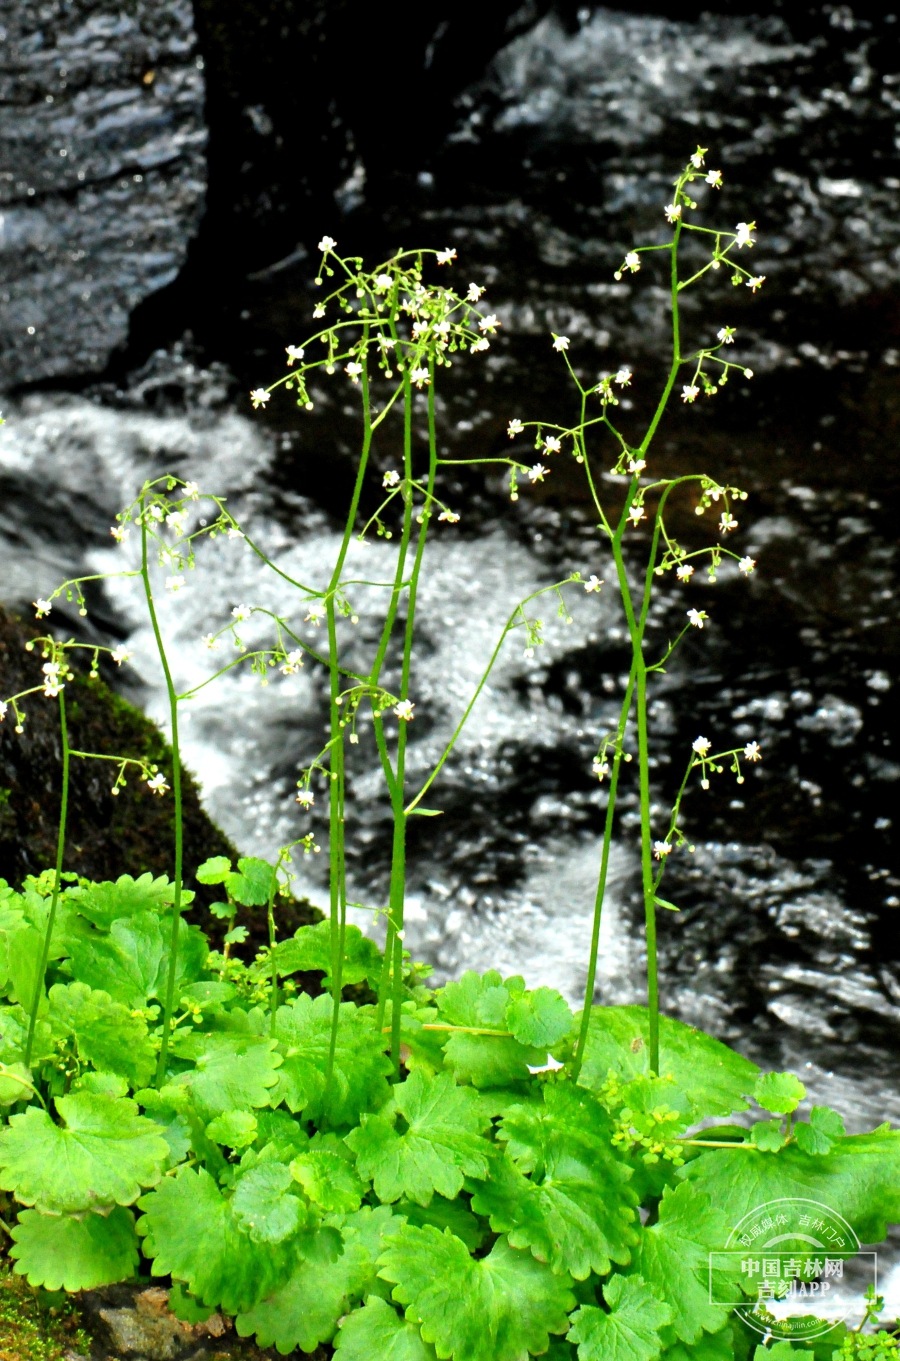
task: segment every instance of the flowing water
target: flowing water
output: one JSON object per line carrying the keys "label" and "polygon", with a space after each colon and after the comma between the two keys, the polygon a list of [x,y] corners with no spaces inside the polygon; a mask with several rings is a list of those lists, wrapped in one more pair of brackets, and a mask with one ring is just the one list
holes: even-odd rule
{"label": "flowing water", "polygon": [[[662,645],[690,605],[709,611],[711,626],[688,640],[653,694],[654,800],[662,819],[698,732],[722,746],[758,738],[766,758],[740,788],[726,774],[684,806],[696,851],[672,857],[666,892],[683,910],[661,921],[663,1005],[775,1066],[797,1065],[815,1096],[843,1110],[855,1128],[900,1115],[898,918],[900,874],[892,841],[898,765],[892,688],[897,681],[896,541],[900,238],[896,129],[900,67],[891,15],[864,24],[843,7],[797,20],[706,17],[690,23],[598,10],[569,33],[551,16],[511,43],[460,101],[458,125],[401,202],[382,202],[359,164],[321,230],[371,251],[416,239],[459,250],[461,278],[483,281],[504,329],[484,366],[458,364],[439,401],[450,456],[501,453],[509,416],[566,415],[572,401],[552,364],[549,330],[571,336],[573,362],[585,377],[632,363],[636,379],[619,414],[636,432],[657,391],[665,300],[651,268],[618,284],[611,275],[637,235],[657,232],[672,171],[701,140],[727,177],[721,196],[700,206],[721,221],[759,220],[753,267],[767,279],[759,296],[718,283],[685,303],[686,327],[699,341],[726,323],[739,326],[736,353],[757,375],[707,403],[674,411],[660,433],[653,471],[704,470],[749,489],[735,545],[759,561],[750,584],[723,568],[715,585],[662,582],[652,637]],[[329,572],[352,440],[351,402],[337,378],[302,420],[276,400],[263,420],[235,395],[220,358],[254,383],[275,376],[281,344],[302,339],[311,300],[309,270],[299,260],[259,283],[246,351],[194,359],[188,346],[158,354],[119,388],[19,395],[0,434],[4,598],[31,600],[73,571],[127,569],[131,547],[111,548],[107,526],[144,477],[168,468],[223,493],[280,567],[317,585]],[[627,665],[626,635],[612,594],[572,594],[569,626],[545,605],[546,645],[527,659],[518,633],[508,643],[451,762],[427,801],[445,812],[412,825],[408,944],[440,977],[490,964],[560,988],[574,1004],[582,997],[605,792],[589,774],[598,734],[614,719]],[[515,602],[574,569],[611,576],[575,471],[557,463],[548,481],[512,505],[492,479],[451,480],[447,494],[464,521],[434,534],[420,607],[411,782],[440,754]],[[265,687],[235,670],[186,704],[185,748],[212,815],[246,852],[265,854],[324,821],[293,802],[297,774],[325,742],[321,684],[310,668]],[[289,587],[265,572],[244,543],[205,543],[184,590],[161,604],[179,686],[199,685],[215,665],[199,638],[241,603],[266,605],[313,632]],[[639,1001],[643,965],[635,846],[636,794],[626,777],[604,917],[598,1001]],[[353,818],[348,831],[356,920],[383,901],[390,838],[371,733],[363,724],[352,767]],[[121,578],[92,595],[90,627],[130,641],[129,692],[164,724],[164,695],[133,580]],[[391,544],[354,549],[352,575],[383,579],[390,574]],[[374,591],[360,587],[352,598],[362,621],[347,644],[362,656],[374,637]],[[324,854],[297,862],[298,890],[325,901]],[[379,467],[392,467],[397,449],[387,435],[375,450]],[[676,513],[678,537],[697,543],[698,522]]]}

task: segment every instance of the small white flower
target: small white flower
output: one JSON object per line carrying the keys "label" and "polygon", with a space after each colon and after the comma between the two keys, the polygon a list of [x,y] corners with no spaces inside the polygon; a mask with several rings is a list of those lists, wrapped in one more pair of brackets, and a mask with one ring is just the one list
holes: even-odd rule
{"label": "small white flower", "polygon": [[626,254],[624,264],[632,273],[640,270],[641,264],[639,254],[633,251]]}
{"label": "small white flower", "polygon": [[305,618],[305,622],[311,622],[314,626],[318,627],[321,621],[326,615],[326,607],[318,601],[310,605],[309,610]]}
{"label": "small white flower", "polygon": [[296,796],[296,800],[305,810],[313,805],[315,801],[313,793],[307,790],[300,790]]}
{"label": "small white flower", "polygon": [[383,477],[383,487],[386,489],[394,487],[398,485],[400,481],[399,473],[395,470],[388,470]]}
{"label": "small white flower", "polygon": [[52,606],[50,602],[39,597],[37,600],[33,602],[36,613],[36,618],[40,619],[51,612]]}
{"label": "small white flower", "polygon": [[467,301],[473,302],[477,302],[485,292],[485,288],[473,282],[469,284],[466,296]]}
{"label": "small white flower", "polygon": [[251,398],[254,409],[258,409],[261,406],[265,406],[271,398],[271,394],[264,388],[258,388],[251,391]]}
{"label": "small white flower", "polygon": [[726,326],[719,329],[717,333],[717,337],[720,342],[726,344],[733,344],[734,340],[735,328]]}
{"label": "small white flower", "polygon": [[173,575],[165,578],[165,589],[173,594],[185,586],[185,578],[181,575]]}
{"label": "small white flower", "polygon": [[382,273],[375,277],[375,285],[377,290],[381,292],[386,292],[391,288],[393,283],[392,276],[386,273]]}
{"label": "small white flower", "polygon": [[313,311],[313,319],[319,319],[325,316],[325,307],[321,304],[317,304]]}
{"label": "small white flower", "polygon": [[437,252],[436,258],[438,265],[444,265],[450,263],[457,258],[457,252],[455,248],[449,248]]}
{"label": "small white flower", "polygon": [[623,366],[616,372],[614,381],[623,387],[630,385],[632,377],[632,370],[627,366]]}
{"label": "small white flower", "polygon": [[154,793],[162,796],[168,791],[169,787],[162,772],[159,772],[147,779],[148,788]]}
{"label": "small white flower", "polygon": [[718,189],[721,188],[722,180],[722,172],[719,170],[710,170],[705,177],[706,183]]}
{"label": "small white flower", "polygon": [[411,370],[410,375],[410,381],[420,389],[425,385],[430,384],[431,380],[428,368],[423,366]]}
{"label": "small white flower", "polygon": [[744,246],[751,246],[755,243],[752,234],[756,227],[755,221],[750,223],[744,222],[738,222],[736,229],[736,240],[735,244],[740,248]]}
{"label": "small white flower", "polygon": [[318,244],[319,251],[324,253],[333,250],[337,244],[335,240],[328,235],[324,235]]}
{"label": "small white flower", "polygon": [[682,205],[670,204],[664,208],[665,215],[668,221],[673,224],[681,218],[682,214]]}
{"label": "small white flower", "polygon": [[226,532],[228,539],[233,540],[245,538],[245,534],[232,524]]}
{"label": "small white flower", "polygon": [[641,472],[647,465],[645,459],[630,459],[627,466],[629,472],[633,474]]}
{"label": "small white flower", "polygon": [[352,361],[345,366],[345,371],[354,384],[358,384],[360,375],[362,371],[362,365],[358,362]]}
{"label": "small white flower", "polygon": [[445,521],[449,523],[458,523],[460,518],[459,514],[449,510],[443,510],[438,517],[439,521]]}
{"label": "small white flower", "polygon": [[232,608],[231,614],[234,620],[238,622],[244,621],[250,618],[252,612],[251,608],[245,604],[241,604]]}
{"label": "small white flower", "polygon": [[592,593],[599,592],[603,584],[603,580],[597,577],[596,574],[592,574],[584,584],[584,588],[587,593]]}
{"label": "small white flower", "polygon": [[508,422],[507,432],[510,439],[514,438],[524,430],[524,426],[520,419],[514,418]]}
{"label": "small white flower", "polygon": [[445,339],[450,333],[451,328],[450,323],[446,320],[442,320],[435,325],[435,333]]}
{"label": "small white flower", "polygon": [[394,707],[393,711],[397,718],[404,721],[412,721],[414,716],[413,712],[415,705],[407,699],[398,702]]}
{"label": "small white flower", "polygon": [[110,535],[119,543],[124,542],[128,535],[129,531],[125,526],[117,525],[110,528]]}
{"label": "small white flower", "polygon": [[699,611],[695,609],[691,609],[686,612],[691,625],[700,629],[704,627],[704,620],[709,619],[705,611]]}
{"label": "small white flower", "polygon": [[412,328],[412,333],[414,338],[419,339],[428,332],[430,323],[426,321],[416,321]]}
{"label": "small white flower", "polygon": [[720,517],[719,528],[720,533],[725,533],[729,531],[734,530],[738,527],[738,523],[731,514],[730,512],[723,510]]}
{"label": "small white flower", "polygon": [[120,666],[125,662],[129,660],[133,654],[123,643],[111,651],[111,658],[116,664]]}
{"label": "small white flower", "polygon": [[292,345],[285,346],[287,357],[287,366],[292,366],[295,361],[301,361],[304,357],[305,351],[303,347]]}
{"label": "small white flower", "polygon": [[479,329],[484,333],[488,333],[493,334],[497,327],[502,325],[495,314],[489,314],[478,323]]}
{"label": "small white flower", "polygon": [[703,148],[698,145],[697,150],[690,157],[690,162],[695,169],[700,169],[703,165],[707,148]]}
{"label": "small white flower", "polygon": [[755,762],[761,760],[761,750],[758,742],[753,741],[745,745],[743,754],[745,759],[751,762]]}
{"label": "small white flower", "polygon": [[692,750],[698,754],[701,758],[705,757],[711,746],[711,742],[707,737],[699,736],[692,744]]}
{"label": "small white flower", "polygon": [[608,762],[597,757],[595,757],[592,764],[592,773],[602,781],[604,776],[608,774],[610,768]]}
{"label": "small white flower", "polygon": [[286,675],[295,674],[303,667],[303,653],[301,649],[296,649],[287,654],[281,668],[282,674]]}
{"label": "small white flower", "polygon": [[393,337],[382,334],[379,334],[378,338],[378,343],[383,351],[394,348],[396,342]]}
{"label": "small white flower", "polygon": [[488,340],[483,336],[472,343],[471,347],[472,353],[489,350],[490,346]]}
{"label": "small white flower", "polygon": [[174,511],[165,516],[165,522],[175,536],[180,537],[183,535],[185,526],[185,513],[180,511]]}
{"label": "small white flower", "polygon": [[660,860],[667,856],[671,853],[672,847],[668,841],[660,841],[658,840],[653,842],[653,853],[655,858]]}
{"label": "small white flower", "polygon": [[202,641],[208,650],[214,650],[218,648],[219,643],[216,637],[213,633],[208,633],[202,637]]}
{"label": "small white flower", "polygon": [[740,572],[746,575],[748,575],[753,572],[756,564],[755,560],[748,556],[745,556],[740,559],[738,564]]}
{"label": "small white flower", "polygon": [[527,475],[532,483],[535,484],[539,481],[543,481],[544,477],[550,470],[545,466],[540,463],[537,463],[527,470]]}
{"label": "small white flower", "polygon": [[691,565],[683,562],[676,570],[676,575],[681,581],[686,582],[691,578],[694,573],[695,568]]}
{"label": "small white flower", "polygon": [[359,740],[358,734],[352,731],[349,737],[349,742],[354,745],[358,744]]}
{"label": "small white flower", "polygon": [[570,340],[568,337],[561,335],[554,335],[553,346],[554,350],[560,352],[564,352],[568,350],[570,344]]}
{"label": "small white flower", "polygon": [[7,701],[0,701],[0,723],[4,720],[9,707]]}
{"label": "small white flower", "polygon": [[555,436],[548,436],[544,441],[544,448],[549,453],[555,453],[560,451],[561,447],[561,440]]}
{"label": "small white flower", "polygon": [[699,394],[699,388],[693,384],[683,385],[682,398],[683,402],[690,403],[694,401]]}
{"label": "small white flower", "polygon": [[636,527],[638,523],[646,517],[643,505],[632,505],[628,511],[628,515],[633,527]]}
{"label": "small white flower", "polygon": [[750,279],[746,282],[746,286],[754,293],[762,286],[767,276],[757,276]]}

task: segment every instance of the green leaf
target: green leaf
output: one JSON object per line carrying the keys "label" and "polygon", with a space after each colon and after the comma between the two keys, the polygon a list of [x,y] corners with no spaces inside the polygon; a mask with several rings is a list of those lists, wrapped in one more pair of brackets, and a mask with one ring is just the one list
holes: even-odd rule
{"label": "green leaf", "polygon": [[225,879],[216,882],[224,882],[228,892],[235,901],[246,906],[261,906],[267,904],[276,887],[275,868],[260,858],[251,857],[238,859],[238,873],[229,873]]}
{"label": "green leaf", "polygon": [[302,1186],[310,1200],[322,1208],[326,1213],[346,1213],[358,1210],[365,1189],[355,1169],[338,1153],[328,1149],[316,1148],[302,1154],[290,1162],[290,1176]]}
{"label": "green leaf", "polygon": [[613,1125],[595,1098],[567,1083],[544,1086],[544,1106],[512,1107],[498,1129],[498,1138],[507,1141],[508,1155],[492,1165],[489,1180],[478,1183],[471,1204],[476,1213],[489,1216],[493,1231],[508,1234],[512,1247],[529,1248],[538,1259],[549,1263],[554,1272],[568,1271],[577,1279],[585,1279],[591,1271],[606,1275],[612,1263],[627,1264],[639,1236],[635,1226],[637,1197],[628,1184],[630,1170],[613,1154],[610,1141]]}
{"label": "green leaf", "polygon": [[193,1324],[206,1321],[215,1310],[202,1305],[189,1294],[179,1282],[174,1282],[169,1291],[167,1305],[172,1314],[181,1321],[189,1324]]}
{"label": "green leaf", "polygon": [[737,1224],[748,1212],[769,1201],[784,1197],[797,1197],[821,1201],[849,1221],[862,1242],[875,1243],[886,1237],[886,1224],[900,1221],[900,1134],[885,1125],[870,1133],[837,1138],[829,1154],[811,1155],[792,1143],[774,1155],[748,1150],[710,1150],[680,1169],[678,1174],[709,1195],[726,1216],[730,1228]]}
{"label": "green leaf", "polygon": [[342,1361],[436,1361],[434,1349],[422,1340],[418,1328],[402,1319],[391,1306],[377,1296],[371,1296],[362,1309],[354,1311],[343,1320],[335,1342],[335,1355]]}
{"label": "green leaf", "polygon": [[438,1355],[460,1361],[523,1361],[527,1352],[539,1354],[547,1350],[550,1333],[564,1334],[568,1325],[567,1313],[575,1304],[567,1275],[557,1276],[527,1253],[516,1251],[503,1239],[498,1240],[487,1257],[473,1260],[464,1244],[448,1230],[442,1233],[430,1226],[419,1228],[404,1226],[381,1257],[381,1276],[394,1284],[393,1297],[407,1306],[406,1315],[411,1322],[420,1322],[422,1338],[435,1345]]}
{"label": "green leaf", "polygon": [[373,1210],[365,1208],[343,1221],[344,1251],[335,1261],[306,1261],[298,1267],[286,1285],[237,1318],[235,1324],[238,1335],[244,1338],[255,1334],[258,1345],[263,1348],[274,1345],[283,1355],[298,1347],[307,1352],[334,1336],[338,1321],[363,1294],[370,1291],[375,1279],[375,1263],[381,1249],[383,1236],[401,1222],[392,1218],[390,1208],[385,1206]]}
{"label": "green leaf", "polygon": [[290,1244],[255,1244],[238,1220],[231,1204],[222,1194],[207,1171],[181,1167],[175,1176],[165,1178],[156,1191],[142,1197],[138,1206],[144,1213],[137,1225],[137,1233],[144,1238],[143,1253],[153,1259],[152,1274],[158,1276],[170,1275],[184,1282],[190,1292],[208,1306],[219,1306],[233,1314],[252,1307],[258,1300],[278,1289],[296,1264],[297,1254]]}
{"label": "green leaf", "polygon": [[793,1131],[798,1145],[806,1153],[820,1156],[830,1152],[837,1140],[845,1135],[845,1129],[842,1117],[829,1107],[812,1106],[809,1123],[798,1122],[794,1124]]}
{"label": "green leaf", "polygon": [[[445,1049],[445,1062],[460,1082],[468,1082],[479,1088],[506,1086],[530,1078],[529,1066],[539,1066],[546,1062],[547,1049],[523,1045],[511,1037],[457,1033],[451,1035]],[[508,1027],[506,1018],[507,1010],[513,998],[523,991],[521,985],[513,991],[505,986],[499,972],[491,971],[482,976],[468,970],[460,980],[448,984],[436,995],[441,1019],[453,1025],[506,1031]],[[522,980],[509,980],[520,985]]]}
{"label": "green leaf", "polygon": [[63,1289],[69,1292],[92,1289],[127,1279],[136,1272],[139,1257],[132,1213],[118,1206],[107,1217],[91,1213],[79,1218],[43,1215],[34,1210],[25,1210],[20,1213],[18,1225],[13,1228],[10,1256],[16,1263],[14,1271],[27,1277],[30,1285],[52,1291]]}
{"label": "green leaf", "polygon": [[20,1202],[51,1214],[66,1214],[132,1203],[140,1194],[141,1188],[158,1183],[168,1158],[168,1146],[154,1123],[139,1114],[136,1102],[121,1098],[115,1099],[87,1092],[78,1092],[56,1100],[56,1109],[65,1126],[55,1125],[46,1112],[31,1105],[24,1113],[11,1116],[9,1125],[0,1131],[0,1188],[12,1191]]}
{"label": "green leaf", "polygon": [[516,1040],[525,1045],[543,1048],[553,1046],[571,1031],[573,1020],[572,1013],[561,995],[555,990],[548,987],[542,987],[532,992],[526,992],[512,999],[506,1009],[506,1025]]}
{"label": "green leaf", "polygon": [[402,1200],[396,1207],[411,1225],[420,1226],[430,1224],[442,1231],[447,1228],[465,1243],[471,1252],[481,1247],[487,1235],[487,1230],[460,1199],[449,1200],[436,1193],[426,1208],[410,1201]]}
{"label": "green leaf", "polygon": [[24,1099],[30,1099],[30,1085],[34,1079],[29,1069],[22,1063],[3,1064],[0,1067],[0,1106],[10,1106]]}
{"label": "green leaf", "polygon": [[181,998],[186,998],[190,1001],[197,1004],[205,1011],[218,1011],[237,996],[237,991],[234,984],[218,980],[205,979],[199,982],[187,985],[181,988],[180,993]]}
{"label": "green leaf", "polygon": [[806,1088],[795,1075],[788,1072],[779,1073],[771,1072],[759,1077],[753,1089],[753,1095],[757,1103],[773,1113],[786,1114],[794,1111],[806,1095]]}
{"label": "green leaf", "polygon": [[99,989],[94,990],[82,981],[66,985],[56,984],[49,991],[49,1020],[55,1037],[71,1034],[75,1036],[79,1057],[99,1070],[122,1075],[133,1088],[144,1087],[150,1080],[156,1064],[155,1052],[150,1042],[146,1023],[142,1017],[132,1015],[128,1007],[113,1000],[107,992]]}
{"label": "green leaf", "polygon": [[[702,1334],[696,1343],[690,1346],[680,1341],[676,1340],[667,1347],[663,1354],[663,1361],[734,1361],[735,1351],[731,1327],[727,1326],[715,1334]],[[665,1329],[666,1336],[671,1333],[671,1329]]]}
{"label": "green leaf", "polygon": [[[464,1177],[486,1177],[493,1146],[480,1135],[490,1126],[490,1116],[483,1111],[479,1097],[470,1089],[457,1087],[449,1073],[430,1076],[418,1069],[403,1083],[394,1087],[391,1104],[376,1115],[363,1115],[361,1126],[347,1136],[346,1143],[357,1155],[359,1170],[364,1177],[373,1180],[376,1193],[383,1203],[391,1203],[404,1196],[427,1207],[435,1191],[452,1200],[462,1189]],[[398,1114],[404,1118],[404,1133],[398,1133],[395,1124]]]}
{"label": "green leaf", "polygon": [[[179,920],[175,975],[176,996],[180,996],[187,986],[194,984],[200,977],[204,969],[209,952],[207,939],[198,927],[188,924],[183,918]],[[164,944],[164,950],[152,994],[161,1000],[165,998],[168,981],[172,917],[161,918],[160,923]]]}
{"label": "green leaf", "polygon": [[71,1092],[84,1091],[115,1098],[127,1096],[128,1091],[128,1084],[125,1078],[117,1074],[106,1072],[88,1071],[83,1073],[72,1082]]}
{"label": "green leaf", "polygon": [[[745,1096],[751,1092],[759,1070],[754,1064],[712,1037],[669,1017],[659,1016],[660,1055],[660,1077],[671,1076],[675,1084],[669,1104],[677,1109],[684,1103],[693,1122],[711,1115],[725,1115],[749,1108]],[[594,1007],[579,1082],[596,1091],[606,1083],[611,1069],[623,1083],[649,1072],[649,1023],[646,1007],[628,1006],[624,1007]]]}
{"label": "green leaf", "polygon": [[410,811],[410,815],[419,815],[429,817],[441,816],[445,810],[428,809],[418,806]]}
{"label": "green leaf", "polygon": [[[36,990],[42,986],[40,970],[44,941],[43,933],[31,926],[25,926],[13,932],[6,933],[7,944],[6,959],[11,1000],[20,1002],[26,1013],[30,1013]],[[41,1002],[41,1012],[45,1008]]]}
{"label": "green leaf", "polygon": [[750,1130],[750,1142],[762,1152],[776,1152],[786,1144],[786,1137],[782,1129],[782,1122],[778,1120],[755,1122]]}
{"label": "green leaf", "polygon": [[604,1298],[610,1312],[589,1305],[583,1306],[573,1315],[568,1339],[578,1344],[578,1361],[654,1361],[663,1349],[659,1330],[671,1321],[671,1308],[654,1296],[641,1277],[613,1275],[604,1287]]}
{"label": "green leaf", "polygon": [[656,904],[668,910],[679,912],[681,909],[676,905],[660,897],[656,896],[654,900]]}
{"label": "green leaf", "polygon": [[211,885],[224,883],[231,871],[231,862],[229,858],[222,856],[207,858],[198,868],[195,876],[199,883]]}
{"label": "green leaf", "polygon": [[[114,882],[108,881],[70,889],[66,896],[77,912],[103,931],[108,931],[116,919],[148,912],[159,914],[174,900],[174,885],[164,876],[154,878],[148,871],[135,880],[127,873]],[[183,893],[181,902],[190,901],[194,896]]]}
{"label": "green leaf", "polygon": [[195,1059],[195,1068],[181,1075],[176,1085],[184,1085],[191,1090],[195,1104],[207,1119],[229,1111],[266,1106],[270,1104],[270,1094],[278,1079],[281,1056],[275,1052],[275,1041],[250,1035],[237,1035],[219,1032],[205,1033],[194,1032],[174,1048],[179,1055]]}
{"label": "green leaf", "polygon": [[[321,971],[325,974],[324,987],[330,988],[332,967],[331,924],[327,919],[314,925],[302,926],[293,937],[280,942],[275,948],[274,957],[280,977],[299,971]],[[344,957],[341,975],[343,985],[357,984],[367,978],[373,985],[379,982],[382,969],[382,954],[375,942],[363,935],[359,927],[349,924],[345,928]],[[261,961],[256,970],[259,974],[271,975],[271,956]]]}
{"label": "green leaf", "polygon": [[290,1194],[291,1174],[283,1163],[274,1161],[259,1164],[243,1175],[238,1181],[232,1202],[232,1210],[235,1218],[255,1243],[280,1243],[307,1224],[306,1207],[297,1196]]}
{"label": "green leaf", "polygon": [[324,1117],[334,1127],[355,1125],[364,1111],[377,1109],[385,1103],[391,1093],[385,1078],[392,1070],[390,1058],[385,1053],[385,1037],[375,1030],[373,1017],[349,1003],[341,1004],[331,1084],[326,1088],[326,1075],[332,1024],[332,998],[326,994],[314,999],[304,994],[277,1010],[276,1035],[284,1061],[271,1096],[273,1107],[283,1100],[293,1112],[302,1111],[305,1119],[319,1121]]}
{"label": "green leaf", "polygon": [[144,911],[113,920],[108,935],[77,919],[66,938],[72,971],[77,981],[106,992],[114,1000],[131,1009],[143,1008],[154,991],[164,951],[163,935],[159,917],[153,912]]}
{"label": "green leaf", "polygon": [[[698,1342],[702,1331],[716,1333],[728,1322],[728,1310],[710,1304],[708,1280],[709,1251],[723,1248],[732,1225],[716,1198],[698,1192],[687,1182],[674,1189],[665,1188],[659,1207],[657,1223],[643,1228],[628,1274],[640,1274],[654,1295],[669,1302],[673,1310],[672,1326],[678,1338],[690,1344]],[[762,1158],[767,1155],[744,1154]]]}
{"label": "green leaf", "polygon": [[206,1125],[205,1133],[207,1137],[215,1142],[234,1149],[242,1149],[252,1144],[256,1140],[258,1124],[256,1117],[246,1110],[229,1110],[218,1116]]}
{"label": "green leaf", "polygon": [[768,1347],[762,1344],[757,1345],[754,1351],[754,1361],[796,1361],[796,1350],[802,1350],[809,1355],[809,1348],[794,1348],[790,1341],[784,1339],[773,1342],[772,1346]]}

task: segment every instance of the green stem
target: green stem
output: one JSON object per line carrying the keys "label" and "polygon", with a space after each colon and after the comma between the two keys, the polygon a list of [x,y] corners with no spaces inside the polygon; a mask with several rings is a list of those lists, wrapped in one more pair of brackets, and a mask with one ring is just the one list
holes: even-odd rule
{"label": "green stem", "polygon": [[30,1068],[35,1033],[40,1001],[43,995],[45,978],[61,887],[61,878],[64,854],[69,786],[69,768],[70,754],[66,716],[65,694],[61,687],[58,695],[62,754],[62,786],[54,883],[50,908],[30,1012],[24,1059],[25,1067]]}

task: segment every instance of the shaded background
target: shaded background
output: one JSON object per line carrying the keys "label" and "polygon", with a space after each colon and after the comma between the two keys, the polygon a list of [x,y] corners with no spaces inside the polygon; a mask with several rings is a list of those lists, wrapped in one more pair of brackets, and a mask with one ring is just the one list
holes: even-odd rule
{"label": "shaded background", "polygon": [[[458,280],[479,279],[504,328],[482,370],[457,366],[440,399],[447,449],[466,457],[505,451],[509,416],[569,415],[572,400],[548,351],[550,329],[572,336],[571,358],[586,378],[630,362],[637,375],[624,418],[636,431],[652,406],[665,334],[664,298],[650,267],[617,284],[611,276],[635,238],[653,239],[674,172],[700,140],[726,186],[700,213],[760,223],[754,265],[767,284],[755,297],[723,280],[684,301],[691,344],[730,323],[755,380],[666,417],[652,469],[665,474],[701,468],[749,489],[735,546],[759,560],[755,579],[662,590],[654,619],[661,645],[689,604],[710,611],[713,626],[690,639],[654,695],[655,797],[662,818],[694,736],[762,741],[766,759],[744,786],[689,796],[685,820],[698,852],[672,861],[668,890],[683,912],[662,920],[666,1007],[777,1063],[805,1064],[812,1088],[865,1116],[896,1109],[899,987],[896,849],[897,508],[900,24],[883,6],[720,6],[396,5],[390,18],[362,3],[168,3],[15,5],[6,0],[0,126],[4,141],[0,374],[12,401],[2,446],[3,599],[25,602],[83,563],[105,562],[110,517],[144,474],[167,466],[228,490],[286,561],[322,566],[352,471],[354,416],[342,389],[322,390],[311,418],[278,401],[251,420],[245,391],[280,372],[282,347],[309,327],[316,242],[324,230],[371,259],[413,242],[459,250]],[[603,797],[588,773],[597,735],[613,715],[628,652],[613,602],[603,600],[533,661],[510,660],[440,789],[444,818],[416,823],[412,854],[413,945],[445,972],[501,960],[579,996]],[[497,484],[476,474],[447,487],[466,515],[454,538],[435,544],[432,622],[423,624],[417,739],[424,764],[514,599],[571,568],[602,569],[591,512],[573,470],[563,464],[513,508]],[[291,788],[322,727],[322,695],[307,677],[299,704],[280,692],[263,705],[239,687],[195,715],[190,753],[214,817],[240,846],[266,853],[298,832]],[[638,997],[641,961],[634,873],[635,795],[624,788],[598,998]],[[371,750],[362,741],[356,778],[363,805],[350,845],[359,895],[377,901],[388,853],[386,809],[373,790]],[[211,555],[216,580],[168,615],[169,636],[187,653],[209,617],[266,588],[246,565]],[[110,588],[93,598],[89,628],[137,647],[127,692],[158,718],[159,690],[128,592]],[[673,525],[680,539],[700,543],[689,504]],[[306,864],[302,884],[315,896],[322,879]],[[376,457],[390,467],[394,449],[387,435]]]}

